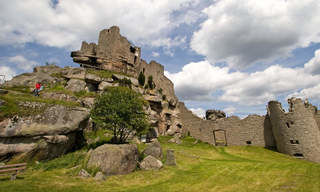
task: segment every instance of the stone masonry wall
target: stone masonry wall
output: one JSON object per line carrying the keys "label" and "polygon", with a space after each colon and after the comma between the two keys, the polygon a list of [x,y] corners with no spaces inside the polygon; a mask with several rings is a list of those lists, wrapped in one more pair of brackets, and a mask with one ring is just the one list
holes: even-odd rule
{"label": "stone masonry wall", "polygon": [[300,99],[293,98],[289,100],[290,107],[289,112],[285,112],[282,108],[281,103],[274,101],[270,101],[268,104],[268,114],[269,114],[272,126],[272,130],[277,144],[277,148],[279,152],[291,155],[300,158],[304,158],[311,161],[320,162],[320,133],[317,122],[314,115],[314,109],[312,105],[305,103]]}
{"label": "stone masonry wall", "polygon": [[119,27],[114,26],[109,29],[105,29],[100,32],[99,37],[98,44],[92,43],[83,42],[80,50],[71,52],[71,56],[74,61],[84,66],[87,65],[99,68],[113,71],[120,72],[134,76],[136,76],[136,69],[140,64],[141,58],[141,49],[138,47],[132,45],[125,37],[121,36]]}
{"label": "stone masonry wall", "polygon": [[183,130],[184,134],[190,134],[191,136],[204,142],[207,142],[211,144],[215,144],[213,133],[214,130],[226,130],[227,145],[250,145],[268,147],[274,147],[275,145],[273,138],[269,119],[265,116],[251,115],[244,119],[240,119],[234,116],[217,120],[218,121],[205,120],[193,115],[191,111],[187,110],[183,103],[180,102],[178,106],[181,113],[179,115],[183,124]]}

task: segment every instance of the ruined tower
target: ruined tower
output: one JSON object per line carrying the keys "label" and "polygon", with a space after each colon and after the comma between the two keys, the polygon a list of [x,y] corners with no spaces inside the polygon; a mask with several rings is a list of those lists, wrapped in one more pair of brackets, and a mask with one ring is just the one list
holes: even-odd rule
{"label": "ruined tower", "polygon": [[114,26],[109,29],[105,29],[100,32],[99,37],[98,44],[92,43],[83,42],[80,50],[71,52],[71,56],[74,62],[76,62],[85,67],[92,67],[114,71],[132,75],[136,76],[137,72],[137,68],[140,64],[141,60],[141,49],[131,44],[125,37],[121,36],[119,27]]}
{"label": "ruined tower", "polygon": [[300,158],[304,158],[311,161],[320,162],[320,133],[315,117],[315,108],[307,102],[297,98],[288,99],[289,107],[290,105],[289,112],[285,112],[282,107],[280,102],[274,101],[270,101],[268,104],[268,113],[272,126],[272,130],[276,143],[277,148],[279,152],[283,153]]}

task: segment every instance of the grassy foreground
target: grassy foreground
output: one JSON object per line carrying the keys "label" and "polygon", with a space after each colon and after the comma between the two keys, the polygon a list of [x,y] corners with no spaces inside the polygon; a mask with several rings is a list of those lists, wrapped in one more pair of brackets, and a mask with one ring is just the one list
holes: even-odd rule
{"label": "grassy foreground", "polygon": [[85,151],[74,152],[51,161],[30,166],[26,172],[18,177],[16,181],[10,181],[8,177],[0,177],[0,192],[30,192],[41,191],[52,192],[61,191],[68,192],[74,191],[78,192],[87,191],[107,192],[108,191],[126,191],[130,192],[139,191],[180,191],[186,192],[213,191],[235,191],[239,192],[248,191],[273,191],[278,192],[309,191],[316,192],[320,191],[320,164],[295,159],[285,155],[258,147],[214,147],[203,143],[193,144],[194,139],[190,138],[184,139],[183,145],[177,145],[168,143],[168,137],[164,137],[160,138],[165,153],[168,148],[175,149],[176,158],[178,166],[174,167],[168,167],[166,166],[159,171],[145,171],[139,170],[127,175],[112,176],[108,177],[106,181],[100,182],[93,179],[85,179],[74,176],[76,171],[70,168],[82,163],[81,162],[85,155]]}

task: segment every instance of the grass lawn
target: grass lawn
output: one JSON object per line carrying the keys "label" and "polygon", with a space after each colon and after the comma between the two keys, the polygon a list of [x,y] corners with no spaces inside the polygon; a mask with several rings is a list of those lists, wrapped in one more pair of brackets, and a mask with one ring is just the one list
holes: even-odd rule
{"label": "grass lawn", "polygon": [[[249,191],[269,191],[282,192],[305,191],[320,191],[320,164],[297,159],[275,152],[263,148],[250,146],[246,147],[214,147],[203,143],[193,144],[194,139],[190,138],[183,139],[183,144],[179,145],[171,144],[167,142],[170,137],[162,137],[159,139],[162,144],[165,153],[168,148],[174,149],[178,166],[172,167],[166,166],[159,171],[145,171],[139,170],[127,175],[109,176],[106,181],[100,182],[91,178],[85,179],[74,176],[77,171],[71,168],[81,163],[86,155],[84,150],[71,153],[54,160],[40,163],[39,165],[31,165],[25,173],[19,176],[17,180],[11,182],[9,177],[0,177],[0,192],[30,192],[38,191],[53,192],[57,191],[70,192],[94,191],[101,192],[113,191],[117,192],[125,191],[129,192],[140,191],[152,192],[153,191],[200,192],[215,191],[223,192],[230,191],[240,192]],[[140,149],[145,146],[141,145]]]}

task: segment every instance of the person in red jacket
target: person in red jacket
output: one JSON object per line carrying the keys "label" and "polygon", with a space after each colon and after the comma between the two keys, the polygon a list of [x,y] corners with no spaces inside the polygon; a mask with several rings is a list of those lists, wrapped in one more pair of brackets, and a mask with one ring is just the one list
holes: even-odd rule
{"label": "person in red jacket", "polygon": [[35,96],[39,96],[39,94],[41,86],[40,82],[37,82],[35,86],[34,94]]}

